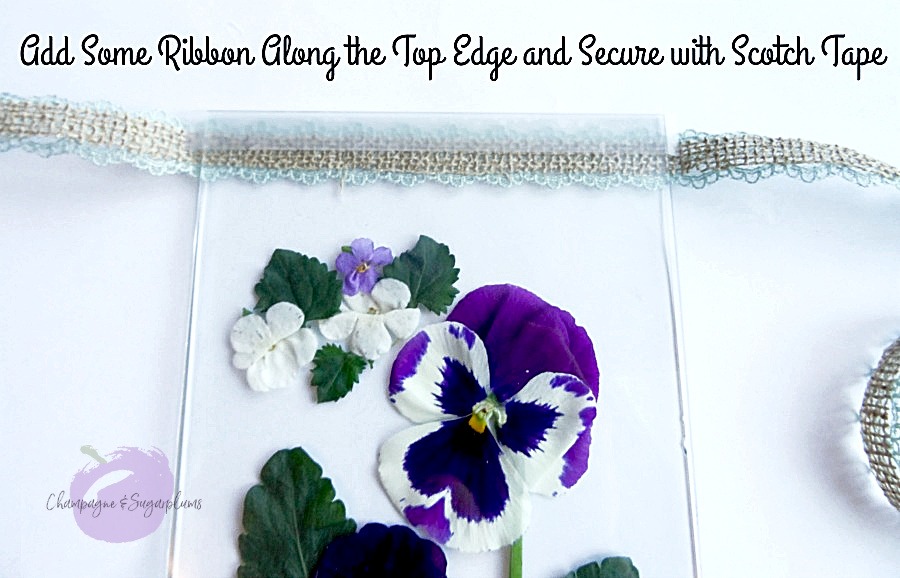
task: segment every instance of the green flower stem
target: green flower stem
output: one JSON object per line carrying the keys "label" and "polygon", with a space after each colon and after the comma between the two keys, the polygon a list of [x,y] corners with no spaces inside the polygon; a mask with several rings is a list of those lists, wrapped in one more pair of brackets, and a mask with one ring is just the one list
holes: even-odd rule
{"label": "green flower stem", "polygon": [[521,537],[510,546],[509,569],[509,578],[522,578],[523,572],[523,561],[522,557],[523,551],[523,538]]}

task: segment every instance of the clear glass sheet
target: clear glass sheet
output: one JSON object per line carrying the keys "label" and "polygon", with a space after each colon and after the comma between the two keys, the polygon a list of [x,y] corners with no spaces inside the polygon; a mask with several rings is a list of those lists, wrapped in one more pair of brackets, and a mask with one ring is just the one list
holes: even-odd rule
{"label": "clear glass sheet", "polygon": [[[0,432],[7,443],[5,496],[13,511],[3,516],[0,531],[8,539],[0,551],[0,575],[24,577],[57,576],[160,576],[166,574],[166,554],[173,518],[166,515],[153,533],[132,543],[111,543],[90,537],[77,527],[73,510],[55,504],[70,499],[73,476],[93,461],[80,450],[87,444],[107,459],[119,447],[157,448],[167,457],[173,471],[178,457],[178,430],[188,318],[196,180],[179,176],[155,176],[126,167],[99,166],[71,156],[44,157],[15,150],[0,154],[0,242],[3,277],[0,286],[7,332],[0,346],[4,361],[2,383],[4,416]],[[117,470],[94,482],[95,492],[122,480],[124,470]]]}
{"label": "clear glass sheet", "polygon": [[[356,522],[404,523],[379,484],[376,472],[377,449],[390,436],[410,423],[389,405],[386,395],[387,376],[396,347],[376,364],[344,400],[316,406],[305,369],[295,387],[263,394],[251,392],[242,373],[232,367],[228,335],[242,308],[255,304],[253,289],[274,248],[289,248],[332,263],[341,246],[362,235],[400,253],[424,233],[450,246],[461,272],[458,286],[462,295],[485,284],[512,282],[573,313],[593,339],[601,368],[601,393],[588,473],[570,493],[552,500],[534,496],[532,521],[524,539],[527,576],[555,578],[588,561],[610,555],[632,555],[644,576],[694,576],[689,499],[663,223],[667,186],[653,189],[625,186],[604,190],[578,185],[552,189],[525,184],[503,188],[476,182],[460,189],[430,182],[407,188],[386,182],[349,187],[334,179],[305,187],[281,180],[261,186],[234,179],[201,182],[193,315],[180,466],[180,487],[186,496],[203,497],[203,510],[177,513],[170,571],[177,578],[233,576],[239,564],[238,540],[244,494],[257,481],[261,466],[278,449],[302,446],[320,463]],[[636,131],[665,153],[665,136],[661,119],[560,117],[538,121],[533,131],[573,131],[621,138]],[[505,576],[506,551],[472,555],[448,551],[449,576]],[[220,114],[212,117],[210,127],[242,127],[251,143],[257,122],[289,132],[308,117]],[[535,119],[488,117],[465,120],[468,127],[525,126]],[[404,117],[403,126],[421,126],[420,118]],[[353,122],[389,122],[390,117],[370,117]],[[438,122],[451,127],[461,119],[447,116]],[[546,146],[546,138],[526,146]]]}

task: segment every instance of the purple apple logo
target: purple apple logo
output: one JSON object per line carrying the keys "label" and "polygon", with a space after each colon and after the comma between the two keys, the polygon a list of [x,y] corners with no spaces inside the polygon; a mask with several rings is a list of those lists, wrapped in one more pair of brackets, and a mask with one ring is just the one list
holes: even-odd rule
{"label": "purple apple logo", "polygon": [[88,464],[75,474],[70,487],[71,500],[93,501],[94,507],[73,508],[76,523],[84,533],[96,539],[114,543],[130,542],[148,536],[160,526],[173,499],[174,479],[166,456],[158,449],[143,450],[135,447],[122,447],[102,457],[90,446],[84,446],[80,450],[93,458],[94,462]]}

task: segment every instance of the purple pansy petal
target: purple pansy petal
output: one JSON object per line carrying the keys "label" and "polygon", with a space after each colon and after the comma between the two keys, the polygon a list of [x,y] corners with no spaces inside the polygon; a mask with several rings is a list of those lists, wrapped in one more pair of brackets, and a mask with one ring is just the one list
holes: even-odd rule
{"label": "purple pansy petal", "polygon": [[379,473],[384,487],[397,508],[417,523],[418,528],[451,547],[474,552],[494,549],[510,544],[524,532],[530,513],[530,502],[522,480],[489,431],[478,433],[469,426],[465,418],[455,420],[418,425],[396,434],[382,446],[379,456]]}
{"label": "purple pansy petal", "polygon": [[555,427],[555,423],[562,415],[554,405],[535,401],[522,402],[511,399],[504,406],[507,418],[506,423],[497,430],[498,441],[511,451],[530,457],[534,454],[545,451],[542,445],[546,445],[548,432]]}
{"label": "purple pansy petal", "polygon": [[411,338],[399,352],[393,366],[389,386],[390,398],[400,412],[415,422],[442,420],[470,414],[474,405],[487,397],[488,373],[488,358],[482,342],[468,329],[458,324],[443,322],[426,328]]}
{"label": "purple pansy petal", "polygon": [[470,328],[481,338],[490,356],[491,389],[500,401],[508,399],[525,386],[531,378],[545,372],[573,374],[587,385],[596,397],[599,387],[599,373],[592,343],[585,330],[576,324],[571,314],[547,303],[529,291],[512,285],[484,286],[471,292],[460,301],[448,317],[448,321],[456,321]]}
{"label": "purple pansy petal", "polygon": [[498,429],[497,436],[518,471],[531,491],[547,495],[554,495],[574,485],[587,468],[588,448],[590,441],[590,430],[596,411],[596,398],[587,386],[574,376],[565,374],[542,373],[532,380],[506,403],[506,422]]}
{"label": "purple pansy petal", "polygon": [[477,380],[471,371],[462,361],[445,356],[442,372],[443,379],[437,384],[441,391],[437,399],[438,403],[445,415],[460,416],[466,416],[471,413],[475,404],[487,398],[487,393]]}
{"label": "purple pansy petal", "polygon": [[409,339],[398,354],[392,367],[389,383],[389,395],[393,401],[393,396],[404,390],[403,383],[415,373],[427,350],[429,344],[431,340],[427,333],[424,329]]}
{"label": "purple pansy petal", "polygon": [[361,261],[370,262],[374,252],[374,245],[373,241],[367,238],[357,238],[350,245],[353,255]]}
{"label": "purple pansy petal", "polygon": [[359,578],[377,576],[403,576],[427,578],[446,578],[446,557],[440,548],[432,542],[420,538],[406,526],[386,526],[382,524],[371,523],[362,527],[357,533],[336,537],[324,550],[315,570],[314,578]]}
{"label": "purple pansy petal", "polygon": [[592,344],[584,329],[576,325],[572,316],[521,288],[508,285],[484,287],[465,296],[445,322],[430,327],[414,336],[401,350],[391,372],[389,394],[400,411],[416,422],[432,421],[395,435],[383,446],[379,458],[379,474],[391,500],[414,526],[450,547],[481,552],[510,544],[524,532],[530,512],[528,490],[553,496],[575,484],[587,469],[591,427],[595,417],[599,376]]}
{"label": "purple pansy petal", "polygon": [[407,506],[403,512],[410,524],[421,529],[427,535],[441,544],[445,543],[451,538],[450,524],[445,514],[445,499],[442,498],[429,507],[421,506]]}
{"label": "purple pansy petal", "polygon": [[371,260],[371,264],[377,266],[379,268],[391,263],[393,260],[393,256],[391,250],[386,247],[379,247],[374,250],[373,255]]}
{"label": "purple pansy petal", "polygon": [[563,459],[566,465],[560,477],[561,484],[566,488],[572,487],[582,476],[588,470],[588,463],[591,440],[591,425],[596,416],[596,408],[590,407],[582,410],[579,414],[585,427],[578,437],[576,441],[563,457]]}
{"label": "purple pansy petal", "polygon": [[510,501],[509,488],[500,462],[501,448],[493,437],[485,432],[479,433],[470,427],[465,418],[442,423],[439,429],[410,444],[403,461],[403,467],[414,489],[423,495],[431,497],[449,490],[451,499],[451,507],[458,517],[475,522],[495,520],[505,509]]}

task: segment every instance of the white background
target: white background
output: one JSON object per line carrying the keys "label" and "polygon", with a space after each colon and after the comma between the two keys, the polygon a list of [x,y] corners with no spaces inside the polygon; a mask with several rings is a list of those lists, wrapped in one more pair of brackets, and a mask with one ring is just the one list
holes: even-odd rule
{"label": "white background", "polygon": [[[247,389],[243,373],[232,369],[226,337],[242,306],[253,304],[251,290],[274,247],[289,247],[332,262],[340,246],[362,231],[399,252],[411,246],[420,232],[446,242],[457,258],[462,294],[482,285],[508,282],[523,286],[571,312],[589,332],[599,358],[603,385],[588,473],[570,493],[552,500],[533,498],[533,522],[526,534],[525,563],[531,576],[563,576],[576,564],[601,556],[626,553],[640,560],[647,575],[691,575],[691,550],[675,366],[657,193],[623,188],[600,195],[589,189],[571,187],[555,192],[525,187],[509,190],[480,186],[451,191],[437,184],[411,189],[380,185],[339,191],[334,182],[312,187],[299,196],[295,184],[276,183],[261,188],[225,180],[207,186],[201,248],[191,377],[191,398],[185,490],[218,505],[198,516],[189,511],[182,517],[176,575],[229,576],[240,561],[232,542],[239,531],[241,496],[256,479],[264,461],[279,448],[301,445],[319,462],[358,522],[403,523],[375,477],[377,450],[388,437],[412,424],[386,403],[385,390],[392,352],[376,362],[345,400],[316,407],[304,371],[297,387],[262,396]],[[506,555],[502,552],[474,555],[448,552],[448,576],[497,575]],[[589,264],[573,247],[591,247]]]}
{"label": "white background", "polygon": [[[891,1],[835,2],[561,2],[351,3],[247,2],[64,3],[46,0],[4,7],[0,31],[0,90],[24,96],[56,94],[73,100],[106,100],[129,109],[180,112],[213,109],[269,110],[664,113],[672,134],[687,129],[795,136],[853,147],[897,166],[900,92],[900,9]],[[868,479],[854,420],[868,368],[900,329],[899,200],[896,189],[858,189],[838,180],[812,185],[776,178],[754,186],[723,182],[703,191],[674,190],[699,523],[701,567],[705,576],[894,576],[900,560],[899,520]],[[166,544],[165,529],[134,545],[102,545],[80,534],[69,517],[44,510],[47,493],[65,485],[82,462],[79,446],[157,445],[172,456],[188,309],[195,182],[181,177],[151,178],[124,167],[97,168],[75,158],[44,160],[17,152],[0,156],[0,267],[0,301],[7,326],[0,343],[8,465],[3,489],[12,513],[1,518],[6,541],[0,561],[0,574],[14,576],[160,576],[159,552]],[[606,45],[684,46],[699,34],[709,34],[727,55],[731,38],[744,32],[763,44],[800,35],[813,52],[827,34],[846,33],[848,42],[883,47],[889,64],[864,70],[859,83],[853,70],[818,62],[812,67],[511,67],[492,83],[487,70],[443,64],[429,83],[424,70],[406,69],[392,59],[382,68],[339,68],[332,83],[316,68],[221,67],[174,70],[157,62],[146,68],[24,67],[18,61],[19,45],[30,32],[70,36],[76,53],[79,38],[94,31],[107,43],[154,46],[163,33],[210,35],[214,43],[257,47],[272,32],[292,35],[296,42],[340,45],[349,33],[385,49],[397,34],[413,33],[449,51],[455,36],[467,33],[520,50],[567,36],[572,55],[578,38],[592,32]]]}

